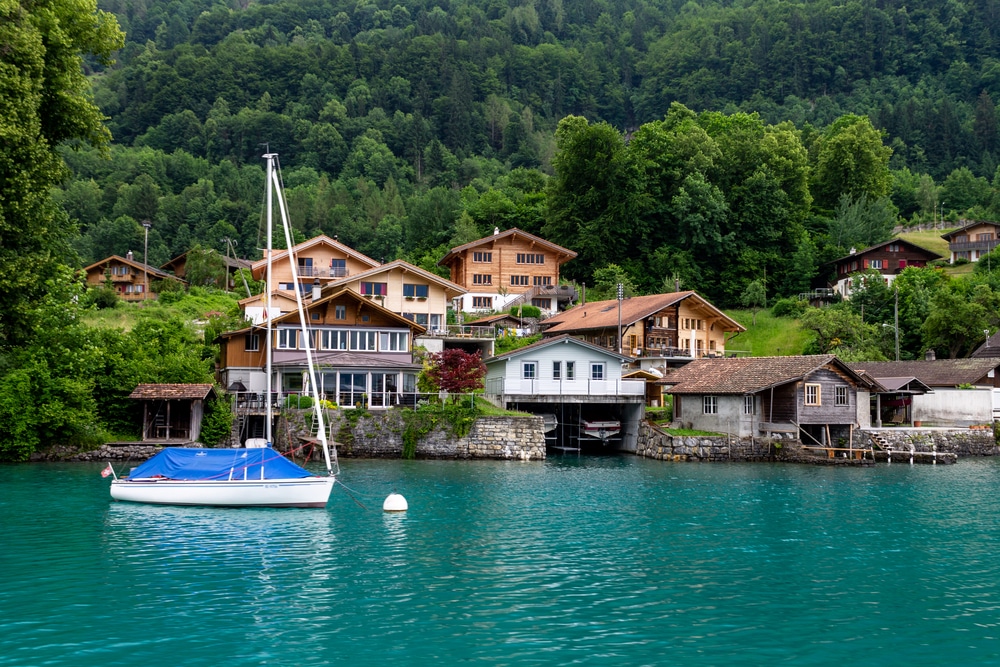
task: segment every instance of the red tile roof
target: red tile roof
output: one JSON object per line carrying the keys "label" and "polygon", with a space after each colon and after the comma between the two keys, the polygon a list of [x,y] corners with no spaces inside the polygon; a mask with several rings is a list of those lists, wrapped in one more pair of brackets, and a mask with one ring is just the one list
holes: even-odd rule
{"label": "red tile roof", "polygon": [[[567,310],[543,321],[546,335],[584,330],[616,328],[618,324],[618,300],[608,300],[587,303]],[[680,292],[631,297],[621,301],[621,321],[624,327],[687,299],[691,299],[723,319],[727,327],[724,331],[745,331],[744,327],[723,313],[693,291]]]}

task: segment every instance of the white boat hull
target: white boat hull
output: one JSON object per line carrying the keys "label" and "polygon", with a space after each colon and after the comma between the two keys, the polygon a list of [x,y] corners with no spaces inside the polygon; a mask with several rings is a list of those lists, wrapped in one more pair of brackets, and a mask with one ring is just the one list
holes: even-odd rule
{"label": "white boat hull", "polygon": [[270,480],[221,480],[195,481],[162,479],[116,480],[111,483],[111,498],[120,501],[166,505],[235,507],[286,507],[325,508],[336,478],[329,476]]}

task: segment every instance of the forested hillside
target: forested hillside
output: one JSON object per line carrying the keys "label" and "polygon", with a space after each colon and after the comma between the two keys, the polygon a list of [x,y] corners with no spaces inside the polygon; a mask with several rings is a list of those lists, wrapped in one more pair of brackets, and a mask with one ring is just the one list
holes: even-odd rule
{"label": "forested hillside", "polygon": [[[116,15],[128,38],[113,67],[93,70],[94,95],[115,138],[109,162],[90,149],[64,153],[75,175],[55,195],[81,233],[75,243],[80,264],[142,248],[142,220],[150,220],[149,262],[157,265],[197,244],[222,250],[229,238],[243,257],[258,257],[261,172],[259,157],[265,146],[281,155],[293,219],[302,236],[332,234],[377,259],[403,257],[430,269],[451,245],[512,225],[550,237],[581,252],[566,275],[587,282],[626,278],[643,292],[681,281],[730,307],[753,279],[765,282],[769,298],[801,290],[823,270],[823,263],[851,247],[886,239],[894,223],[995,215],[994,180],[1000,133],[992,97],[1000,83],[1000,10],[992,2],[715,2],[562,0],[345,3],[329,0],[224,3],[207,0],[160,2],[102,0],[102,7]],[[858,141],[869,161],[857,164],[844,147]],[[596,187],[589,194],[568,192],[581,175]],[[570,117],[560,146],[556,127]],[[666,146],[663,141],[696,142],[697,146]]]}

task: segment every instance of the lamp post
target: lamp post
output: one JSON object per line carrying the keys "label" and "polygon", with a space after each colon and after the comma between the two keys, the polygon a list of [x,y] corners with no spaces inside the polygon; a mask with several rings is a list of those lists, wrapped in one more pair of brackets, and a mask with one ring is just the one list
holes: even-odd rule
{"label": "lamp post", "polygon": [[141,224],[144,228],[144,253],[143,257],[144,277],[144,283],[143,300],[147,300],[149,291],[148,276],[148,233],[152,223],[148,220],[143,220]]}
{"label": "lamp post", "polygon": [[621,311],[623,296],[623,283],[617,283],[617,290],[618,312],[618,353],[622,355],[622,328]]}

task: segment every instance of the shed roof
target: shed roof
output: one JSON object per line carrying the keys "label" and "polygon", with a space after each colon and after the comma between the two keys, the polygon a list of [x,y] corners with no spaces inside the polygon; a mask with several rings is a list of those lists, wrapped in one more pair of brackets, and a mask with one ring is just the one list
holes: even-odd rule
{"label": "shed roof", "polygon": [[953,387],[963,384],[983,384],[989,372],[1000,366],[1000,357],[980,358],[871,362],[852,362],[847,365],[856,372],[863,372],[872,378],[909,377],[917,378],[929,387]]}
{"label": "shed roof", "polygon": [[673,386],[668,391],[674,394],[750,394],[801,379],[814,371],[831,364],[854,379],[857,384],[870,386],[872,382],[856,373],[833,355],[820,355],[769,357],[705,358],[695,360],[676,370],[664,379]]}
{"label": "shed roof", "polygon": [[128,398],[140,400],[188,400],[205,399],[214,392],[214,386],[210,384],[138,384]]}

